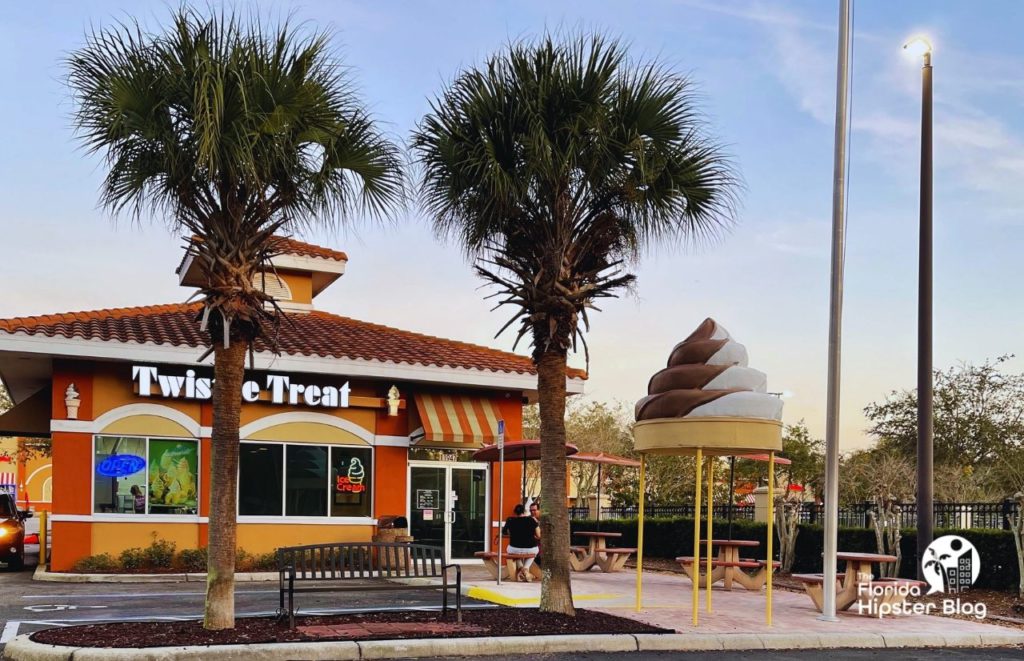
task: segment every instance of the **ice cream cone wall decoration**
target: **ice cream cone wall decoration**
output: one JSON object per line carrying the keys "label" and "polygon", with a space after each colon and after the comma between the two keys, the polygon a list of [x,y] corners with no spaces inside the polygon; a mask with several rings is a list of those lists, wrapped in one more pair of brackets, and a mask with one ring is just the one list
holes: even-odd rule
{"label": "ice cream cone wall decoration", "polygon": [[400,393],[397,387],[393,385],[388,391],[387,396],[388,416],[397,416],[401,400],[400,399]]}
{"label": "ice cream cone wall decoration", "polygon": [[70,420],[74,420],[78,418],[79,407],[81,402],[79,394],[76,389],[75,384],[71,382],[68,386],[65,392],[65,401],[67,413],[67,418]]}

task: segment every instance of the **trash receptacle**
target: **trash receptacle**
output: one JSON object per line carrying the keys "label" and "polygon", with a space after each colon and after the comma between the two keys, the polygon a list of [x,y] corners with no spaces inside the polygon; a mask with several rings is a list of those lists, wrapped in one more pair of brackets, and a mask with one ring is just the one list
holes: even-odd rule
{"label": "trash receptacle", "polygon": [[[415,540],[409,533],[408,523],[406,517],[399,515],[386,515],[378,517],[377,529],[372,538],[372,542],[391,543],[410,543]],[[382,552],[378,558],[378,566],[382,569],[396,569],[403,565],[408,566],[412,560],[408,550],[401,551],[393,550],[389,552]]]}

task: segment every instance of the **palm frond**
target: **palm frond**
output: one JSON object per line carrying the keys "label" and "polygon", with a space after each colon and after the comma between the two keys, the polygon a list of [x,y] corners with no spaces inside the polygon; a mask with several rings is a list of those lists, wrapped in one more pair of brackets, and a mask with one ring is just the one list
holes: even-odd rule
{"label": "palm frond", "polygon": [[583,345],[594,300],[617,296],[636,279],[624,269],[646,248],[670,241],[700,243],[716,237],[733,223],[739,178],[720,145],[709,137],[690,81],[655,63],[634,63],[621,42],[598,34],[572,36],[560,42],[549,34],[538,40],[512,43],[479,66],[464,70],[434,101],[414,133],[411,147],[422,172],[419,203],[432,219],[437,234],[458,244],[476,264],[476,273],[501,294],[498,305],[518,308],[502,331],[519,321],[517,341],[530,332],[535,360],[546,351],[563,352]]}
{"label": "palm frond", "polygon": [[74,96],[76,133],[87,151],[102,154],[109,168],[100,193],[102,205],[115,215],[126,214],[135,220],[151,213],[188,234],[188,248],[205,274],[204,303],[217,314],[203,314],[201,321],[215,343],[228,336],[251,342],[260,336],[272,344],[281,313],[275,302],[252,282],[255,275],[268,269],[276,248],[274,235],[289,235],[315,224],[331,226],[362,216],[385,218],[402,206],[406,197],[401,151],[383,134],[356,95],[347,71],[332,53],[330,33],[300,28],[287,21],[271,28],[226,11],[205,14],[185,6],[174,13],[168,29],[151,33],[135,22],[125,22],[87,34],[85,45],[67,58],[68,81]]}

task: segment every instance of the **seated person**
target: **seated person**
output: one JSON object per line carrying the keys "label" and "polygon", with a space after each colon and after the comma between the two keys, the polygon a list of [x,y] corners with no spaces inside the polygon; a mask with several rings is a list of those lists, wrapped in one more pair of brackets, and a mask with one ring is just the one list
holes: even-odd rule
{"label": "seated person", "polygon": [[132,485],[130,489],[132,500],[134,513],[139,514],[144,514],[146,502],[145,495],[141,488],[137,485]]}
{"label": "seated person", "polygon": [[535,556],[539,552],[538,541],[540,537],[540,529],[537,521],[526,513],[525,507],[521,504],[517,504],[514,509],[514,516],[509,517],[506,521],[502,531],[510,537],[510,542],[506,550],[510,554],[530,554],[530,558],[516,561],[517,571],[517,580],[529,581],[528,571],[534,561]]}
{"label": "seated person", "polygon": [[[540,524],[540,509],[537,501],[532,501],[529,506],[529,510],[530,516]],[[535,561],[538,566],[543,566],[542,546],[538,540],[538,554],[536,557]]]}

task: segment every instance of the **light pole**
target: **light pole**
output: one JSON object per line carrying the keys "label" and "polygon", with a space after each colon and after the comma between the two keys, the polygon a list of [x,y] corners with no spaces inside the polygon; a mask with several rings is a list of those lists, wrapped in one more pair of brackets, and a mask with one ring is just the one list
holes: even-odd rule
{"label": "light pole", "polygon": [[919,294],[918,319],[918,380],[917,501],[917,541],[918,577],[923,578],[922,559],[933,538],[933,384],[932,350],[933,342],[932,300],[933,268],[932,177],[932,84],[931,43],[926,39],[919,37],[907,43],[903,49],[923,57],[920,176]]}
{"label": "light pole", "polygon": [[[838,530],[839,409],[840,400],[841,352],[846,220],[846,166],[847,160],[849,79],[852,38],[851,32],[852,14],[851,0],[840,0],[834,152],[829,337],[828,352],[827,396],[824,508],[823,567],[823,586],[833,586],[836,581],[837,566],[836,561]],[[835,590],[825,589],[820,619],[837,623]]]}

